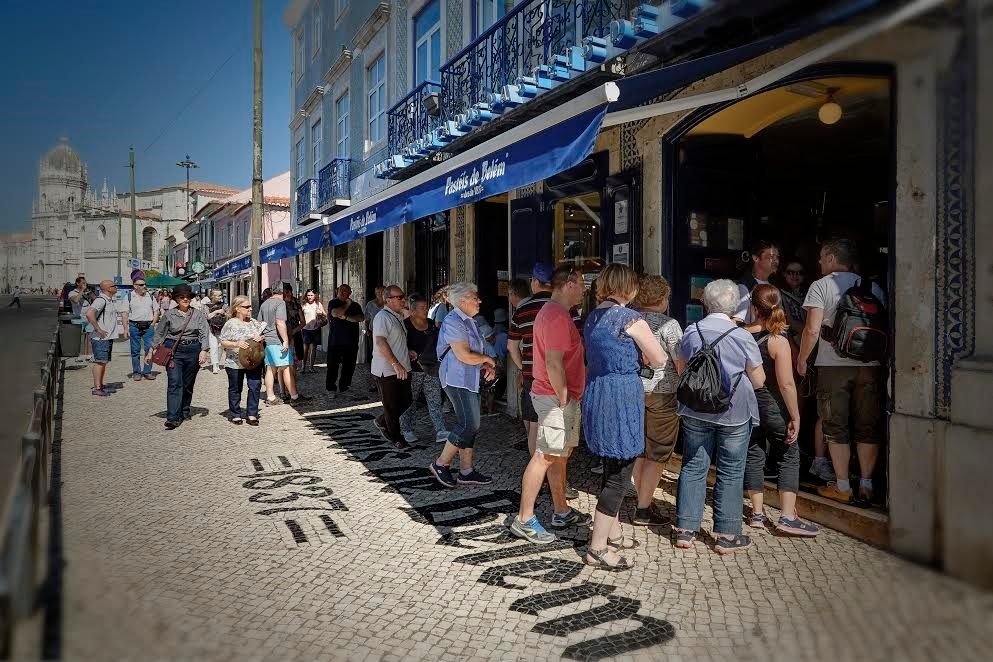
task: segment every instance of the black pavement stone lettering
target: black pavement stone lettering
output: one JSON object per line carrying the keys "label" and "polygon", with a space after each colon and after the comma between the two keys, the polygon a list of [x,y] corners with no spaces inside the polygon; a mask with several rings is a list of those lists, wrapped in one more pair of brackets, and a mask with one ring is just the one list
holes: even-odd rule
{"label": "black pavement stone lettering", "polygon": [[264,467],[259,459],[253,458],[251,462],[255,471],[260,472],[264,471]]}
{"label": "black pavement stone lettering", "polygon": [[329,532],[333,534],[334,536],[343,538],[347,537],[330,516],[326,515],[321,515],[320,518]]}
{"label": "black pavement stone lettering", "polygon": [[346,461],[363,463],[378,462],[386,459],[403,460],[411,458],[411,454],[400,451],[384,450],[366,452],[363,456],[363,451],[352,451],[351,456],[344,458]]}
{"label": "black pavement stone lettering", "polygon": [[509,577],[519,577],[548,583],[562,584],[577,578],[585,566],[581,563],[557,558],[535,558],[515,562],[485,569],[477,581],[484,584],[511,589],[523,590],[526,586],[512,584],[505,580]]}
{"label": "black pavement stone lettering", "polygon": [[573,548],[578,544],[571,541],[560,539],[546,545],[537,545],[529,543],[525,543],[515,546],[483,551],[457,557],[452,561],[473,565],[478,565],[523,556],[533,556],[544,553]]}
{"label": "black pavement stone lettering", "polygon": [[563,636],[612,621],[630,618],[636,614],[641,605],[639,600],[613,595],[605,596],[607,603],[582,612],[570,614],[547,621],[538,623],[533,627],[531,631],[554,636]]}
{"label": "black pavement stone lettering", "polygon": [[[505,514],[517,511],[519,499],[518,493],[505,490],[495,490],[492,494],[483,496],[402,509],[415,522],[430,524],[437,526],[453,527],[473,523],[483,523],[495,520],[501,513]],[[443,514],[466,509],[476,512],[467,515],[444,519]]]}
{"label": "black pavement stone lettering", "polygon": [[540,611],[553,608],[599,596],[607,596],[615,591],[616,587],[607,585],[588,582],[583,584],[576,586],[523,597],[516,600],[510,605],[510,610],[531,615],[538,615]]}
{"label": "black pavement stone lettering", "polygon": [[675,628],[671,623],[648,616],[634,615],[630,619],[640,622],[641,626],[635,630],[604,636],[570,645],[563,652],[563,658],[590,662],[665,643],[673,639],[675,635]]}
{"label": "black pavement stone lettering", "polygon": [[304,486],[311,485],[324,481],[321,477],[315,476],[289,475],[279,479],[273,478],[258,478],[250,480],[244,482],[242,486],[247,489],[256,490],[263,490],[278,489],[289,485],[296,486]]}
{"label": "black pavement stone lettering", "polygon": [[382,488],[381,492],[398,492],[402,490],[417,490],[433,492],[450,491],[450,489],[443,486],[438,482],[427,468],[407,466],[395,466],[382,468],[372,468],[363,475],[372,476],[381,481],[387,483],[386,487]]}
{"label": "black pavement stone lettering", "polygon": [[261,478],[283,476],[306,473],[310,473],[315,471],[314,469],[306,468],[301,468],[297,469],[292,469],[284,471],[275,471],[245,475],[239,475],[238,478]]}
{"label": "black pavement stone lettering", "polygon": [[452,531],[440,537],[436,544],[467,549],[474,549],[468,545],[462,544],[462,540],[478,540],[498,544],[509,544],[520,540],[508,532],[507,526],[499,525],[494,525],[463,531]]}
{"label": "black pavement stone lettering", "polygon": [[307,511],[339,511],[343,510],[347,511],[349,509],[342,507],[336,507],[333,503],[331,507],[326,508],[324,507],[306,506],[287,508],[276,508],[256,511],[256,514],[261,515],[269,515],[286,512]]}
{"label": "black pavement stone lettering", "polygon": [[308,539],[303,530],[295,520],[287,519],[285,523],[297,544],[308,542]]}
{"label": "black pavement stone lettering", "polygon": [[279,455],[278,458],[280,462],[283,466],[288,468],[292,466],[292,465],[286,456]]}

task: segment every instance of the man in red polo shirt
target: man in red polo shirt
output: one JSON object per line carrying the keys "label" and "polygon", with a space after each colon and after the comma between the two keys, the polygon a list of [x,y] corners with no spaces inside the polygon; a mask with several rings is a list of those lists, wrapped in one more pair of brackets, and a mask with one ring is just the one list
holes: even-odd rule
{"label": "man in red polo shirt", "polygon": [[519,514],[509,528],[514,535],[539,544],[554,542],[556,536],[544,529],[534,514],[534,504],[547,474],[554,509],[551,525],[554,529],[590,525],[590,515],[573,510],[566,501],[566,468],[569,455],[579,442],[580,410],[579,403],[585,383],[584,349],[571,310],[583,300],[586,288],[580,271],[572,266],[561,266],[551,276],[552,294],[535,317],[533,324],[533,380],[531,398],[538,419],[535,450],[523,475]]}

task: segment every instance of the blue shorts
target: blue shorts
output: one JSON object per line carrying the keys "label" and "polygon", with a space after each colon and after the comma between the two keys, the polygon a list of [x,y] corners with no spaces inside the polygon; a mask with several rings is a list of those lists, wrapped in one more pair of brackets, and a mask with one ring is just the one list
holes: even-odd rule
{"label": "blue shorts", "polygon": [[111,362],[113,339],[99,339],[94,336],[91,340],[92,353],[94,362],[103,364]]}
{"label": "blue shorts", "polygon": [[265,365],[273,367],[282,367],[291,365],[293,362],[293,350],[291,346],[284,355],[281,345],[265,345]]}

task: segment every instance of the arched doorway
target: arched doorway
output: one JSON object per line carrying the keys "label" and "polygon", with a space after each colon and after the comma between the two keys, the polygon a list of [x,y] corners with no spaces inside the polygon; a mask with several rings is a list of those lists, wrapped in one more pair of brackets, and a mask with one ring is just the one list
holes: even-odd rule
{"label": "arched doorway", "polygon": [[[894,234],[893,208],[895,172],[892,71],[888,68],[859,64],[814,67],[775,87],[739,101],[700,109],[675,126],[664,139],[665,205],[663,252],[664,272],[672,282],[671,314],[685,326],[705,315],[700,297],[705,284],[720,277],[739,281],[750,268],[749,248],[761,239],[777,244],[781,256],[779,277],[770,280],[785,289],[785,270],[803,274],[804,287],[821,277],[818,261],[819,246],[825,239],[842,237],[854,240],[858,246],[857,273],[870,277],[887,292],[891,327],[896,318],[893,308]],[[824,483],[807,472],[818,451],[815,445],[816,402],[811,396],[801,407],[801,480],[807,490]],[[886,452],[882,451],[874,473],[878,506],[885,506]],[[795,291],[801,312],[805,288]]]}
{"label": "arched doorway", "polygon": [[154,254],[155,241],[157,234],[156,229],[152,227],[145,227],[142,232],[142,251],[141,260],[155,263]]}

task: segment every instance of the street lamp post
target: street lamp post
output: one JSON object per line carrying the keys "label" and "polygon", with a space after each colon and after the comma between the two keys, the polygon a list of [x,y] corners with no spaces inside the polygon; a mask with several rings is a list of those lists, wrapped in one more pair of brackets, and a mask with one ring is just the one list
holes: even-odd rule
{"label": "street lamp post", "polygon": [[187,154],[184,160],[177,163],[176,165],[186,169],[186,197],[187,219],[187,223],[189,223],[191,217],[190,202],[190,168],[199,168],[198,164],[190,159],[190,155]]}

